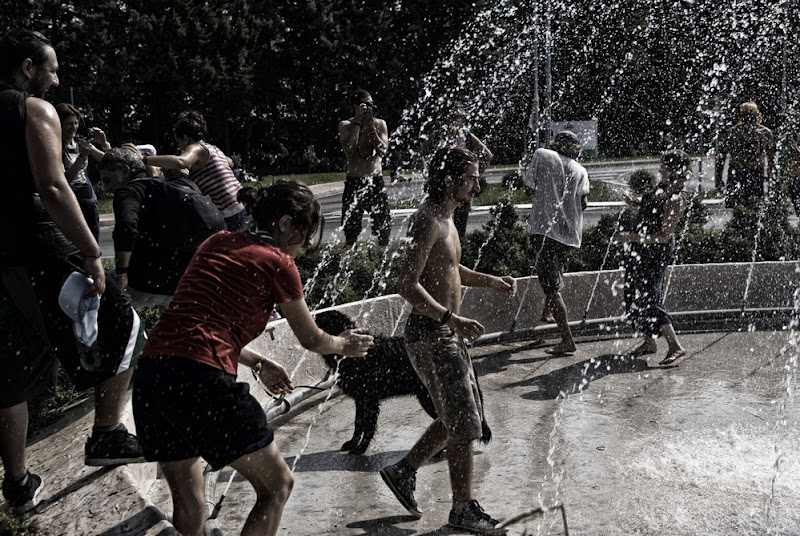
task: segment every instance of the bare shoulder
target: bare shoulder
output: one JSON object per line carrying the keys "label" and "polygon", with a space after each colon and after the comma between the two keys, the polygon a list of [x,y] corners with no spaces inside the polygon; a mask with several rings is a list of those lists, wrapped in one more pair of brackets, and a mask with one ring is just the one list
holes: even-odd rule
{"label": "bare shoulder", "polygon": [[48,102],[42,99],[34,97],[28,97],[25,103],[28,117],[36,121],[59,121],[57,113],[54,107]]}

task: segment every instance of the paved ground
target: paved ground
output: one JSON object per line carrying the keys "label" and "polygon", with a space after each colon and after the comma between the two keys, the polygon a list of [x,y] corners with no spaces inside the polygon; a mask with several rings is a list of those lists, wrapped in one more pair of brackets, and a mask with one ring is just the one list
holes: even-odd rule
{"label": "paved ground", "polygon": [[[490,514],[506,519],[545,504],[563,503],[571,535],[683,535],[800,534],[800,474],[798,416],[794,389],[797,372],[797,336],[789,331],[743,331],[683,334],[681,338],[691,353],[677,367],[657,367],[660,357],[636,358],[619,356],[632,346],[630,339],[582,340],[575,356],[547,359],[542,342],[512,342],[474,348],[474,354],[487,402],[487,415],[496,437],[488,446],[477,445],[475,461],[475,494]],[[386,489],[376,471],[399,458],[430,421],[413,398],[394,399],[384,404],[377,436],[364,456],[351,456],[337,450],[352,434],[353,402],[337,394],[322,404],[319,396],[299,406],[291,419],[276,420],[278,445],[295,471],[296,485],[283,517],[281,535],[461,535],[445,526],[450,505],[446,460],[437,458],[419,472],[417,497],[425,514],[419,522],[412,519]],[[225,534],[237,534],[254,499],[248,484],[236,475],[218,520]],[[565,534],[564,525],[557,514],[511,526],[511,534]],[[155,487],[151,497],[157,505],[169,510],[164,488]],[[216,493],[221,494],[230,473],[223,471]]]}

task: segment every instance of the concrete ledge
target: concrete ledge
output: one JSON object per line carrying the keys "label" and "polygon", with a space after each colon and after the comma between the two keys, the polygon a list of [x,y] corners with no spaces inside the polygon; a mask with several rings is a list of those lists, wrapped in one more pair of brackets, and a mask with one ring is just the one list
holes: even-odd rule
{"label": "concrete ledge", "polygon": [[[795,307],[794,294],[800,286],[800,262],[760,262],[672,266],[667,270],[665,306],[671,313],[712,312],[731,310],[771,310],[784,311]],[[517,296],[511,299],[486,289],[465,288],[461,313],[465,316],[477,319],[485,326],[487,335],[527,329],[551,329],[551,325],[544,326],[539,319],[545,298],[535,277],[519,278]],[[623,289],[624,271],[620,270],[564,274],[564,296],[571,322],[596,319],[618,319],[624,315]],[[309,385],[324,377],[327,371],[320,357],[304,350],[299,344],[284,319],[274,323],[274,340],[265,333],[250,344],[253,349],[279,359],[293,375],[296,385]],[[391,295],[337,307],[375,334],[396,335],[402,334],[405,319],[410,311],[408,304],[398,295]],[[239,381],[253,381],[248,368],[239,372]]]}

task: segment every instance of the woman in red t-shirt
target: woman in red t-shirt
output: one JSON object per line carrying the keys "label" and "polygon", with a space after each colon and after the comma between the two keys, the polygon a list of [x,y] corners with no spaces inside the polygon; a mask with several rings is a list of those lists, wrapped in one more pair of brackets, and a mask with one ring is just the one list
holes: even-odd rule
{"label": "woman in red t-shirt", "polygon": [[272,185],[257,187],[240,196],[255,220],[255,228],[246,232],[218,232],[201,245],[179,283],[171,303],[149,335],[134,382],[133,407],[137,433],[147,460],[160,462],[174,499],[173,523],[183,535],[203,534],[205,500],[200,457],[204,458],[215,471],[227,464],[246,477],[254,487],[258,498],[244,526],[243,533],[275,534],[294,482],[292,474],[274,443],[263,409],[249,393],[248,384],[235,382],[238,362],[256,369],[260,380],[274,393],[283,396],[294,389],[284,367],[244,347],[265,328],[276,303],[303,347],[316,353],[364,356],[373,339],[362,330],[349,330],[336,337],[327,334],[317,327],[304,300],[301,281],[293,258],[320,232],[323,219],[319,203],[308,188],[293,181],[279,181]]}

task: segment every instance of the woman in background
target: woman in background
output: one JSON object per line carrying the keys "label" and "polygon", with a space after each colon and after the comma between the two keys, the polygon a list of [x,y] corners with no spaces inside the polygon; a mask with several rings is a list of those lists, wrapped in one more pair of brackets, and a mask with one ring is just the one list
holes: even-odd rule
{"label": "woman in background", "polygon": [[190,179],[196,183],[202,192],[210,197],[224,217],[228,230],[237,231],[244,227],[247,218],[244,207],[236,198],[241,187],[232,170],[232,162],[218,147],[204,141],[208,136],[207,125],[202,115],[195,111],[184,111],[178,116],[178,120],[172,130],[181,155],[165,155],[143,156],[144,165],[176,170],[188,169]]}

